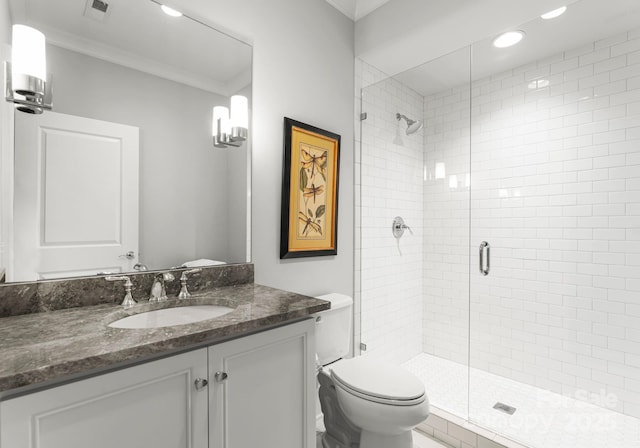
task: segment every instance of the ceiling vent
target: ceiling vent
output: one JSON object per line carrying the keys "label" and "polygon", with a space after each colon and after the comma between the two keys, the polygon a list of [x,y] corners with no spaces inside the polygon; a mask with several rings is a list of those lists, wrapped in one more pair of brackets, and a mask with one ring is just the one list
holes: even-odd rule
{"label": "ceiling vent", "polygon": [[103,13],[106,13],[109,6],[106,2],[103,2],[99,0],[93,0],[92,4],[92,8],[97,10]]}
{"label": "ceiling vent", "polygon": [[85,7],[84,16],[98,21],[103,22],[110,13],[110,9],[109,4],[101,0],[88,0]]}

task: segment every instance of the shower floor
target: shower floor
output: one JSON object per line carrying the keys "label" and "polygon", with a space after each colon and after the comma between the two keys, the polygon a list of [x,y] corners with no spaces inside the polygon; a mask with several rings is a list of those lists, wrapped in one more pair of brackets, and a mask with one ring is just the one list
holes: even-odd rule
{"label": "shower floor", "polygon": [[[468,394],[467,366],[426,354],[420,354],[402,365],[423,380],[431,405],[462,418],[502,436],[534,448],[636,448],[640,447],[640,420],[629,416],[508,379],[475,368],[470,369],[471,395]],[[498,402],[517,408],[512,416],[492,407]]]}

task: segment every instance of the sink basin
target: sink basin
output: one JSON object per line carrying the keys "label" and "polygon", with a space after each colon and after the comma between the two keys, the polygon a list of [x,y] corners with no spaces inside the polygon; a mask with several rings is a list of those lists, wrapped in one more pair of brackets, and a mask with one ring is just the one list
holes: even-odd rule
{"label": "sink basin", "polygon": [[234,311],[234,308],[224,306],[208,305],[202,305],[198,306],[188,306],[163,309],[146,312],[129,316],[113,322],[107,326],[114,328],[135,329],[155,328],[188,324],[219,317]]}

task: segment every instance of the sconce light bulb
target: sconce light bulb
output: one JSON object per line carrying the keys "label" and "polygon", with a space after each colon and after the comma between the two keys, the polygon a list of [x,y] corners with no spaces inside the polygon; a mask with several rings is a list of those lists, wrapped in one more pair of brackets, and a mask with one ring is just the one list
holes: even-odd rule
{"label": "sconce light bulb", "polygon": [[248,128],[248,101],[245,96],[237,95],[232,96],[230,101],[231,109],[231,127],[238,127],[246,129]]}
{"label": "sconce light bulb", "polygon": [[33,28],[23,25],[15,24],[12,29],[12,74],[14,78],[21,75],[32,76],[46,82],[46,60],[45,37],[43,33]]}

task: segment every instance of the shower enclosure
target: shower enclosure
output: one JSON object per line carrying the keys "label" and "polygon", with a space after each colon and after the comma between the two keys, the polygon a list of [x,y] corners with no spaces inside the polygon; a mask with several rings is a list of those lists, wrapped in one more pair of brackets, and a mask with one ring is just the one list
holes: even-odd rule
{"label": "shower enclosure", "polygon": [[[509,439],[534,448],[640,447],[640,5],[634,0],[582,0],[571,4],[563,16],[548,20],[540,18],[514,28],[525,32],[525,39],[514,47],[498,49],[490,38],[390,78],[360,61],[362,127],[356,178],[359,182],[356,311],[362,352],[401,364],[423,379],[435,413],[469,421],[504,443]],[[398,215],[410,229],[397,239],[391,226]],[[408,120],[423,121],[423,129],[407,134]]]}

